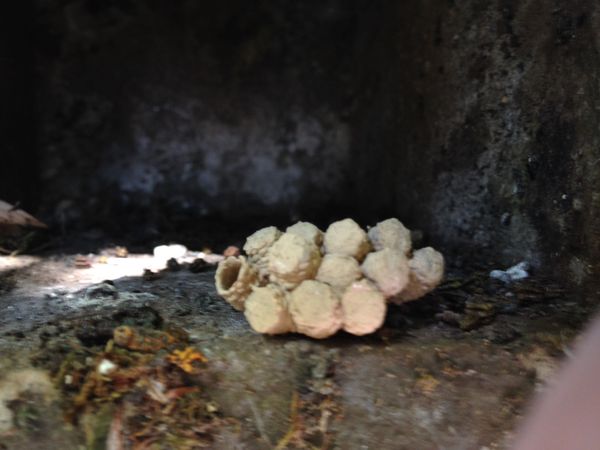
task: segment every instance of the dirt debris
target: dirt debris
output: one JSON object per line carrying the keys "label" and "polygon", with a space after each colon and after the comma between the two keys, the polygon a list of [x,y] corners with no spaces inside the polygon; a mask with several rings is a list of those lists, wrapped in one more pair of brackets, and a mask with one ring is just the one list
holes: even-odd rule
{"label": "dirt debris", "polygon": [[[196,425],[207,422],[207,432],[194,431],[195,444],[217,449],[243,448],[272,450],[284,439],[287,448],[355,448],[368,447],[426,450],[430,448],[509,448],[510,432],[531,393],[546,381],[546,376],[566,353],[591,310],[573,302],[561,287],[535,277],[508,285],[488,279],[486,267],[474,272],[452,272],[444,287],[418,302],[391,307],[381,332],[361,338],[342,333],[321,343],[293,335],[278,339],[254,334],[241,316],[218,298],[212,284],[214,266],[207,266],[207,272],[160,270],[160,278],[150,281],[130,275],[110,280],[119,297],[113,300],[110,288],[96,299],[86,299],[84,294],[107,278],[93,276],[96,265],[89,270],[75,270],[70,256],[24,261],[2,273],[15,283],[0,297],[5,313],[0,319],[0,378],[31,363],[32,354],[35,368],[53,374],[56,381],[63,364],[72,371],[64,374],[54,403],[36,402],[36,392],[23,392],[8,405],[16,418],[11,431],[0,438],[9,449],[121,448],[132,433],[148,447],[190,445],[189,435],[174,444],[163,433],[172,426],[161,414],[172,403],[176,415],[191,409]],[[471,311],[493,311],[492,319],[467,331],[459,328],[459,321]],[[90,379],[75,418],[77,426],[66,424],[62,417]],[[106,347],[120,326],[126,344]],[[135,262],[136,254],[124,259],[109,258],[110,264]],[[453,324],[439,319],[442,313],[457,319]],[[499,413],[492,416],[484,413],[493,409]],[[139,261],[140,273],[146,261]],[[118,397],[103,396],[110,391]]]}
{"label": "dirt debris", "polygon": [[[114,328],[112,338],[104,345],[87,345],[72,340],[70,345],[61,345],[62,353],[46,354],[43,349],[37,359],[38,363],[49,368],[54,383],[61,396],[61,402],[67,422],[83,425],[89,449],[95,447],[94,442],[105,441],[108,448],[167,448],[188,449],[205,448],[211,445],[214,430],[234,421],[223,417],[218,408],[204,392],[203,385],[207,380],[205,374],[209,361],[200,351],[188,344],[189,338],[183,330],[170,325],[163,325],[159,329],[122,325]],[[101,428],[106,433],[104,437],[96,436]],[[102,421],[109,422],[109,426],[100,427]]]}
{"label": "dirt debris", "polygon": [[276,450],[291,449],[328,449],[333,445],[335,436],[331,426],[332,422],[341,420],[342,414],[342,409],[339,402],[340,391],[335,379],[335,368],[338,357],[335,351],[324,356],[314,355],[310,360],[310,375],[304,385],[293,391],[290,404],[289,427],[287,431],[274,447]]}

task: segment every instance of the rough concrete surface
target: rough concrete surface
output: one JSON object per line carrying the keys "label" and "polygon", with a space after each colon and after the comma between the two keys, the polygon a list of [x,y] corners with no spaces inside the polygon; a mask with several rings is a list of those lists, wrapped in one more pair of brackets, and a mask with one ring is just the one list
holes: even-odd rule
{"label": "rough concrete surface", "polygon": [[[90,208],[130,205],[143,212],[154,206],[196,215],[223,213],[236,217],[276,210],[295,216],[301,209],[322,208],[318,196],[337,197],[346,176],[350,132],[338,106],[345,101],[343,74],[337,74],[334,69],[348,65],[347,52],[337,52],[341,37],[353,31],[353,10],[348,11],[338,2],[323,5],[248,3],[233,0],[217,4],[191,1],[162,3],[147,2],[103,3],[77,1],[64,5],[59,2],[38,2],[37,15],[40,37],[53,47],[38,48],[38,57],[45,70],[40,75],[42,125],[40,131],[43,154],[43,181],[53,186],[44,202],[56,205],[62,201],[65,214],[90,214]],[[91,201],[84,211],[79,211],[80,198],[65,184],[53,183],[64,174],[75,172],[95,175],[82,182]],[[91,157],[80,158],[84,147]]]}
{"label": "rough concrete surface", "polygon": [[596,1],[499,0],[490,2],[430,0],[403,2],[381,2],[369,11],[372,26],[362,41],[359,84],[363,102],[357,112],[352,143],[353,157],[359,172],[356,178],[361,204],[373,213],[384,210],[393,211],[412,228],[419,227],[433,237],[458,249],[459,256],[474,249],[479,258],[484,256],[510,264],[526,258],[540,269],[588,288],[587,295],[596,296],[600,229],[598,218],[600,180],[596,166],[600,157],[598,150],[598,75],[600,68],[598,23],[600,17]]}
{"label": "rough concrete surface", "polygon": [[[302,396],[301,411],[330,411],[320,424],[326,431],[326,448],[349,449],[457,449],[507,448],[515,424],[536,384],[546,381],[589,312],[577,306],[564,291],[536,281],[510,287],[481,275],[452,279],[451,284],[423,300],[391,309],[385,327],[377,334],[360,338],[342,333],[320,342],[292,334],[270,339],[252,332],[242,315],[217,296],[213,284],[214,270],[196,275],[186,270],[162,272],[159,278],[140,277],[143,267],[153,267],[153,257],[133,255],[127,258],[94,259],[90,268],[76,268],[73,255],[47,258],[2,258],[0,306],[4,312],[0,321],[0,388],[18,370],[47,371],[39,361],[52,361],[65,346],[82,345],[89,348],[106,343],[115,327],[124,324],[152,327],[167,321],[185,329],[190,334],[191,344],[208,358],[207,370],[211,380],[204,388],[225,415],[238,421],[236,427],[225,427],[216,434],[213,448],[275,448],[295,422],[289,408],[295,395]],[[33,409],[23,416],[36,418],[15,423],[2,437],[4,448],[78,448],[84,441],[84,427],[74,428],[61,421],[60,402],[49,400],[27,403],[28,396],[48,393],[22,389],[20,403],[8,403],[21,418],[24,404]],[[311,403],[305,396],[312,392],[327,400],[323,403]],[[114,289],[97,286],[106,277],[113,280]],[[105,442],[104,435],[97,431],[96,439]],[[298,448],[295,441],[282,448]],[[43,398],[56,398],[56,392]],[[456,316],[462,320],[457,328]]]}

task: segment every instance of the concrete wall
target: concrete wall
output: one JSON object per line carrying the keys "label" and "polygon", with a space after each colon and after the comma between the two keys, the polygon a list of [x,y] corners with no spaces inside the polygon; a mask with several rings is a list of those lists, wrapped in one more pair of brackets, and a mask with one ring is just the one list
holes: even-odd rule
{"label": "concrete wall", "polygon": [[344,1],[310,2],[265,1],[261,2],[135,1],[114,2],[78,0],[38,2],[38,60],[40,65],[42,130],[41,145],[44,156],[45,205],[60,205],[56,214],[68,221],[98,213],[105,214],[124,206],[152,219],[152,210],[195,215],[223,214],[233,219],[247,215],[279,214],[298,217],[341,206],[347,171],[350,132],[344,113],[350,100],[347,91],[351,51],[347,45],[357,33],[358,8]]}
{"label": "concrete wall", "polygon": [[0,198],[13,203],[17,202],[28,208],[36,208],[39,203],[39,163],[35,138],[37,124],[35,114],[34,58],[33,17],[33,2],[28,0],[8,3],[0,17]]}
{"label": "concrete wall", "polygon": [[357,186],[372,185],[375,192],[358,188],[357,192],[371,216],[391,211],[409,219],[410,223],[427,231],[434,240],[456,250],[456,257],[486,259],[508,264],[527,258],[539,268],[576,284],[591,286],[589,292],[596,296],[597,283],[585,284],[600,275],[600,12],[595,1],[502,0],[482,1],[418,0],[406,2],[377,2],[378,7],[371,11],[371,35],[359,48],[366,62],[357,80],[364,93],[353,128],[353,157],[358,160]]}
{"label": "concrete wall", "polygon": [[[102,227],[115,223],[131,227],[177,217],[221,216],[225,222],[252,216],[282,216],[289,219],[351,215],[368,224],[390,215],[400,216],[409,226],[424,230],[427,240],[445,248],[454,264],[473,258],[481,263],[510,264],[527,258],[542,272],[553,273],[595,295],[600,266],[600,51],[600,14],[593,0],[490,0],[270,1],[246,2],[156,1],[36,0],[32,23],[33,35],[13,26],[17,44],[7,44],[21,65],[17,76],[0,75],[9,102],[0,109],[23,130],[16,134],[2,122],[5,149],[35,134],[38,145],[24,144],[24,153],[3,168],[6,173],[26,172],[28,162],[39,161],[42,169],[29,171],[40,180],[41,215],[50,222]],[[26,48],[35,48],[35,76],[27,77]],[[12,197],[27,196],[25,182]]]}

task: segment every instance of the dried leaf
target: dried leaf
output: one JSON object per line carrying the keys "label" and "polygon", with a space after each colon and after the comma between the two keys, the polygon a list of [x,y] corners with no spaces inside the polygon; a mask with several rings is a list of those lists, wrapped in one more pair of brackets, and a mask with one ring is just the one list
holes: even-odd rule
{"label": "dried leaf", "polygon": [[162,382],[152,379],[150,379],[148,383],[148,387],[147,391],[146,391],[150,398],[161,403],[165,404],[169,402],[169,398],[165,394],[165,386]]}
{"label": "dried leaf", "polygon": [[189,393],[198,392],[199,388],[195,386],[186,387],[184,386],[185,387],[180,387],[172,389],[167,392],[165,396],[168,400],[174,400],[179,398]]}
{"label": "dried leaf", "polygon": [[207,362],[206,357],[196,350],[191,347],[188,347],[183,350],[176,350],[171,354],[167,358],[169,362],[176,365],[186,372],[189,373],[193,372],[194,368],[193,363],[194,361],[198,361],[203,363]]}
{"label": "dried leaf", "polygon": [[8,226],[7,227],[17,226],[41,228],[48,228],[45,224],[21,209],[1,200],[0,201],[0,227]]}

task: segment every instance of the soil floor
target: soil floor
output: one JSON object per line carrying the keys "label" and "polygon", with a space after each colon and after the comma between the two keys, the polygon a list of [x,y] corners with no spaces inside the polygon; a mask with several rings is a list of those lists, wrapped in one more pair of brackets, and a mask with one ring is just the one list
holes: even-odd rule
{"label": "soil floor", "polygon": [[[547,280],[532,278],[508,285],[487,276],[489,269],[450,271],[446,281],[436,292],[421,300],[389,309],[385,326],[372,336],[358,337],[341,333],[322,342],[297,335],[266,337],[252,332],[241,313],[234,310],[215,294],[213,266],[194,274],[187,266],[160,271],[165,266],[150,255],[117,256],[111,252],[101,255],[0,256],[0,449],[173,448],[265,449],[284,448],[475,450],[507,448],[529,399],[552,375],[592,313],[592,306],[583,306],[562,289]],[[195,420],[212,424],[181,445],[163,439],[169,432],[167,424],[146,432],[149,439],[136,441],[121,424],[121,407],[125,402],[140,409],[160,400],[160,394],[101,398],[101,394],[81,396],[73,418],[73,393],[63,385],[74,383],[66,355],[86,353],[90,356],[76,372],[84,375],[92,359],[103,353],[116,327],[124,325],[152,334],[168,329],[169,323],[188,333],[188,346],[206,357],[199,385],[209,414]],[[142,274],[147,267],[158,275]]]}

